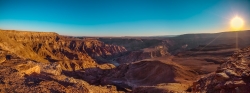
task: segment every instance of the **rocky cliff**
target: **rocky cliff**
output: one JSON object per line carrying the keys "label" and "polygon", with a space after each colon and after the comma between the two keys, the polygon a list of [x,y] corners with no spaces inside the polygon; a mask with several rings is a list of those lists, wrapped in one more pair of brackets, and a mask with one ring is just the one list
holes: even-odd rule
{"label": "rocky cliff", "polygon": [[149,59],[157,57],[166,56],[164,55],[169,55],[168,50],[166,47],[167,46],[159,45],[157,46],[152,47],[154,48],[146,48],[136,51],[132,51],[127,54],[127,55],[117,58],[116,61],[121,64],[124,63],[134,62],[137,61],[145,59]]}
{"label": "rocky cliff", "polygon": [[131,38],[127,37],[129,38],[124,37],[124,38],[122,37],[120,38],[99,38],[97,39],[107,44],[113,44],[123,46],[129,51],[136,51],[144,48],[153,47],[156,45],[158,45],[162,43],[163,42],[162,40],[154,39],[143,39],[134,37],[133,39],[133,37]]}
{"label": "rocky cliff", "polygon": [[79,39],[71,37],[61,36],[56,33],[48,32],[33,32],[11,31],[0,31],[1,36],[0,39],[1,41],[0,46],[1,48],[12,52],[17,54],[18,56],[34,60],[41,62],[58,62],[62,65],[63,69],[74,70],[85,68],[93,67],[97,67],[97,63],[108,63],[108,62],[107,58],[115,56],[127,51],[126,50],[125,48],[121,46],[104,44],[104,43],[98,40],[94,39]]}

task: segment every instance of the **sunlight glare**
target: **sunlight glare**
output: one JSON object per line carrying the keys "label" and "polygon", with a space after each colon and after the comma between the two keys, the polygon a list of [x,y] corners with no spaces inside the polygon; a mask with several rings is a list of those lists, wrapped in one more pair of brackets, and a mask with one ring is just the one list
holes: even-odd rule
{"label": "sunlight glare", "polygon": [[231,20],[231,27],[235,30],[239,30],[244,26],[244,22],[243,19],[237,16],[235,17]]}

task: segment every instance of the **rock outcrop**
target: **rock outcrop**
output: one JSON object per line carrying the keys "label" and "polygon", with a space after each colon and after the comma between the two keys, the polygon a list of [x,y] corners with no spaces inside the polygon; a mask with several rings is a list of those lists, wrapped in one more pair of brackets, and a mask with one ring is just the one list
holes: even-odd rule
{"label": "rock outcrop", "polygon": [[166,55],[171,55],[168,52],[167,48],[165,46],[161,45],[157,46],[153,47],[155,48],[145,48],[141,50],[137,51],[133,51],[131,52],[127,55],[125,55],[116,59],[115,61],[116,61],[121,64],[124,63],[134,62],[137,61],[145,59],[149,59],[157,57],[165,56]]}
{"label": "rock outcrop", "polygon": [[35,74],[40,74],[40,70],[42,70],[39,68],[41,67],[31,61],[30,61],[24,64],[16,65],[18,66],[14,69],[18,70],[19,73],[20,71],[20,76],[28,75]]}
{"label": "rock outcrop", "polygon": [[250,83],[249,79],[250,79],[250,55],[250,47],[236,51],[230,58],[229,58],[218,68],[216,72],[210,74],[203,77],[193,84],[193,92],[197,92],[216,93],[249,93],[250,89],[249,85]]}

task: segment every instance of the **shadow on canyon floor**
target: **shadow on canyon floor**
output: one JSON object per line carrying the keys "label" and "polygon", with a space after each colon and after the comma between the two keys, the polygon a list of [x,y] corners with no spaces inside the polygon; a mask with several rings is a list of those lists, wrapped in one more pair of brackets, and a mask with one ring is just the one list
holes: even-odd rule
{"label": "shadow on canyon floor", "polygon": [[97,67],[95,68],[87,68],[83,70],[74,70],[73,68],[73,71],[69,71],[63,70],[62,73],[67,76],[70,77],[76,78],[77,79],[81,79],[87,82],[92,85],[101,86],[99,85],[103,86],[107,86],[112,85],[117,87],[117,91],[121,91],[128,92],[133,88],[125,84],[121,83],[109,83],[103,82],[103,78],[105,78],[107,73],[116,68],[110,69],[102,69]]}
{"label": "shadow on canyon floor", "polygon": [[49,75],[52,75],[48,73],[43,73],[45,72],[38,74],[34,73],[30,75],[25,75],[25,85],[30,86],[34,86],[39,85],[40,82],[45,81],[53,81],[57,82],[65,87],[69,86],[73,86],[75,84],[71,83],[58,80],[55,79],[50,77]]}

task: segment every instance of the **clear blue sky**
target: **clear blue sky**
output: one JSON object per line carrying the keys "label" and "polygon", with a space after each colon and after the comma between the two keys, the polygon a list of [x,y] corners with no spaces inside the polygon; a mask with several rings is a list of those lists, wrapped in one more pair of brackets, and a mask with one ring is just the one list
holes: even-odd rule
{"label": "clear blue sky", "polygon": [[244,19],[246,24],[244,29],[250,29],[250,0],[0,0],[0,29],[6,29],[36,31],[43,31],[56,32],[63,35],[86,36],[141,36],[164,35],[175,35],[189,33],[211,33],[231,30],[229,24],[231,19],[236,15],[238,15]]}

